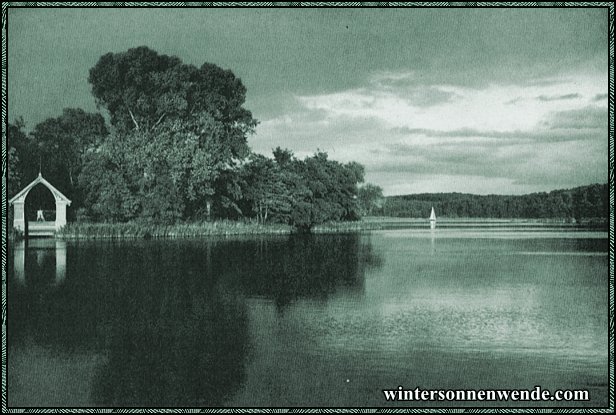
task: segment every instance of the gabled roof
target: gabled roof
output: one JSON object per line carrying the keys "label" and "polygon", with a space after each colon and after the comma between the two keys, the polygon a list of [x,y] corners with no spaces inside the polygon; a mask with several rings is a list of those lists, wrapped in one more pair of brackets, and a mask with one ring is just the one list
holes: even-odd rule
{"label": "gabled roof", "polygon": [[17,201],[24,201],[28,193],[32,188],[38,184],[42,184],[49,189],[52,193],[56,201],[63,201],[70,205],[71,201],[57,189],[46,180],[42,176],[40,172],[38,177],[18,193],[14,197],[9,200],[9,204],[12,204]]}

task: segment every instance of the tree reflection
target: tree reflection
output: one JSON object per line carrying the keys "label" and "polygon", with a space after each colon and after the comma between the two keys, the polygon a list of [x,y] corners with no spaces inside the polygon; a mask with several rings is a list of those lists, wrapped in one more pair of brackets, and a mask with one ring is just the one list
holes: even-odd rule
{"label": "tree reflection", "polygon": [[[24,270],[27,284],[20,284],[16,275],[9,283],[8,347],[27,347],[31,342],[66,358],[86,354],[102,356],[104,363],[95,370],[93,384],[83,386],[89,389],[93,404],[104,406],[221,406],[241,388],[246,376],[245,367],[250,357],[251,333],[247,297],[263,297],[272,299],[281,313],[300,298],[325,300],[335,292],[363,295],[366,268],[380,266],[380,260],[365,237],[350,234],[317,236],[306,235],[242,240],[127,241],[119,243],[88,243],[68,244],[66,251],[66,278],[61,285],[54,285],[52,261],[45,258],[38,262],[34,251],[25,254],[32,256]],[[66,406],[71,406],[71,392],[66,390]]]}
{"label": "tree reflection", "polygon": [[370,243],[358,234],[343,234],[341,235],[294,235],[285,241],[266,241],[253,249],[244,252],[245,260],[241,262],[238,275],[244,291],[251,295],[258,295],[273,299],[280,310],[299,298],[326,299],[336,291],[345,291],[351,293],[362,293],[364,289],[365,271],[368,267],[381,267],[381,258],[373,252]]}
{"label": "tree reflection", "polygon": [[100,405],[125,406],[219,406],[242,385],[245,376],[244,367],[248,352],[247,317],[244,303],[235,295],[216,291],[204,295],[176,292],[163,294],[165,312],[155,317],[152,313],[133,311],[137,314],[125,316],[125,324],[114,326],[108,353],[109,362],[98,372],[93,390],[95,402]]}

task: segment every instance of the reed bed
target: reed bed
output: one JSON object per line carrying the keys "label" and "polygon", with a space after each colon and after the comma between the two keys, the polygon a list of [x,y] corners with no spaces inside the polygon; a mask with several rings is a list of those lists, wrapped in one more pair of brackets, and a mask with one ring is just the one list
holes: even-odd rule
{"label": "reed bed", "polygon": [[273,224],[260,224],[248,222],[232,221],[216,221],[212,222],[206,222],[166,225],[137,223],[69,223],[56,235],[65,239],[93,239],[166,238],[181,238],[207,236],[226,235],[288,234],[292,232],[293,228],[287,225]]}
{"label": "reed bed", "polygon": [[378,222],[359,220],[361,221],[343,222],[329,222],[324,224],[316,225],[310,231],[315,234],[332,233],[357,232],[371,230],[375,230],[384,229],[382,225]]}
{"label": "reed bed", "polygon": [[[295,228],[289,225],[279,224],[259,224],[255,222],[247,222],[223,220],[224,221],[205,222],[165,225],[133,222],[123,223],[70,223],[58,232],[57,236],[64,239],[123,239],[138,238],[142,239],[157,238],[181,238],[211,236],[242,235],[287,234],[298,232]],[[374,230],[383,228],[379,223],[360,221],[354,222],[331,222],[314,226],[310,231],[315,234],[357,232],[367,230]]]}

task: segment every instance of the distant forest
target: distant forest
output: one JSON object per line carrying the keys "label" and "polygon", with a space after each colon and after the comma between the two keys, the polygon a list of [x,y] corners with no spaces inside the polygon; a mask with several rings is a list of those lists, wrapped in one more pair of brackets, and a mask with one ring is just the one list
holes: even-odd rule
{"label": "distant forest", "polygon": [[575,188],[516,196],[494,195],[478,195],[457,193],[417,194],[387,197],[379,210],[371,213],[395,217],[403,217],[426,218],[430,215],[431,207],[435,209],[437,216],[452,218],[545,218],[574,219],[578,222],[585,219],[609,218],[609,191],[608,184],[594,184]]}

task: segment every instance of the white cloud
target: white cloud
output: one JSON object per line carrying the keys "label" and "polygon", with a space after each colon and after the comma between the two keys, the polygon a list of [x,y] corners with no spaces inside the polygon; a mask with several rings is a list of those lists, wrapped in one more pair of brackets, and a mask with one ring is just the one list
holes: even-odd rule
{"label": "white cloud", "polygon": [[[411,191],[463,191],[478,193],[516,193],[586,184],[592,181],[602,181],[607,161],[607,102],[595,98],[605,93],[607,79],[603,76],[554,77],[548,80],[534,79],[523,85],[492,84],[479,89],[443,84],[422,84],[418,73],[408,72],[377,72],[361,87],[328,94],[295,96],[297,105],[292,111],[261,123],[256,139],[251,144],[257,151],[268,153],[278,145],[292,149],[299,155],[309,154],[319,149],[328,152],[331,157],[343,161],[358,161],[366,166],[367,178],[382,186],[388,194]],[[419,184],[433,176],[431,190]]]}
{"label": "white cloud", "polygon": [[[399,86],[396,90],[381,82],[373,82],[367,87],[330,94],[297,97],[306,109],[324,111],[330,117],[374,118],[383,122],[389,127],[421,128],[447,131],[467,128],[499,131],[530,130],[550,112],[572,110],[589,103],[598,94],[604,92],[606,83],[602,79],[588,78],[566,79],[556,83],[523,86],[515,85],[491,85],[483,89],[477,89],[448,85],[431,85],[411,84],[394,83]],[[451,97],[428,107],[417,102],[417,97],[429,94],[440,94]],[[396,81],[409,80],[411,75],[403,74]],[[570,99],[556,99],[563,96],[570,96]]]}

